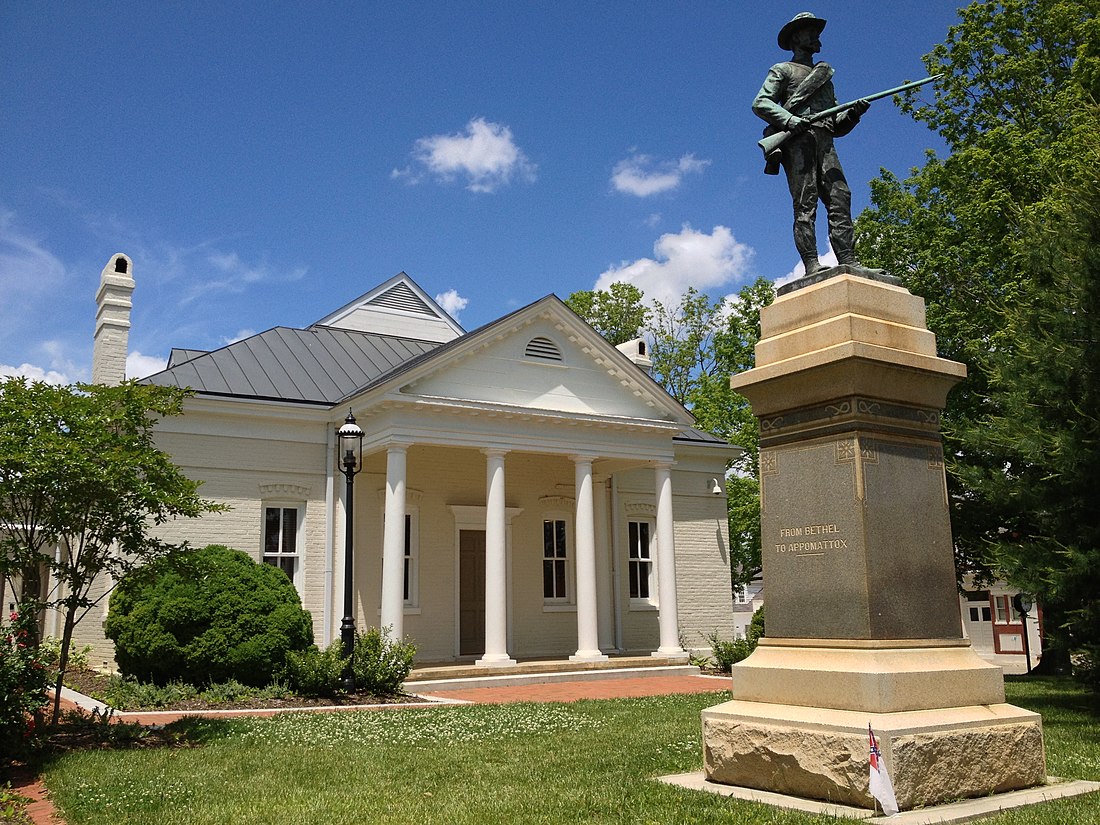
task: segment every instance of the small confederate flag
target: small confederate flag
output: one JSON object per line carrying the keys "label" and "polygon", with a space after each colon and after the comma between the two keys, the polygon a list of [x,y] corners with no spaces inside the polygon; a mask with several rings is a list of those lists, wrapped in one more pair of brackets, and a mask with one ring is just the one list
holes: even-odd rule
{"label": "small confederate flag", "polygon": [[868,727],[870,752],[869,761],[869,789],[871,794],[881,805],[883,812],[890,816],[897,814],[899,810],[890,778],[876,738],[869,723]]}

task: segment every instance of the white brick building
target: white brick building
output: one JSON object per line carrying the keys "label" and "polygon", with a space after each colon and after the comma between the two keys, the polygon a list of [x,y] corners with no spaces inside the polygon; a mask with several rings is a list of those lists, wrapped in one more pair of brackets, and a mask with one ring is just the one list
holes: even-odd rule
{"label": "white brick building", "polygon": [[716,630],[728,637],[732,624],[724,470],[734,448],[693,428],[692,416],[649,376],[642,342],[614,348],[552,295],[468,334],[403,272],[306,329],[276,328],[212,352],[174,350],[167,369],[146,381],[195,389],[182,416],[158,423],[157,442],[190,477],[203,481],[201,495],[231,505],[231,511],[171,525],[167,538],[228,545],[287,570],[314,618],[315,639],[323,645],[338,637],[344,611],[346,491],[336,433],[350,410],[364,432],[362,470],[354,479],[353,614],[358,628],[381,624],[415,640],[420,663],[472,659],[488,665],[535,657],[593,660],[621,651],[684,658],[684,646],[705,649],[704,635]]}

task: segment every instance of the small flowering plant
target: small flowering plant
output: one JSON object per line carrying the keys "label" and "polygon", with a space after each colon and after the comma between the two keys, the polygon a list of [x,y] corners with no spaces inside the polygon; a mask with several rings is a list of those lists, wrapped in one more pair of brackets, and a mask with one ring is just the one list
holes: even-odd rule
{"label": "small flowering plant", "polygon": [[47,656],[31,643],[35,618],[32,611],[12,612],[8,623],[0,622],[0,753],[11,754],[23,748],[36,735],[35,718],[46,704],[49,677],[46,661]]}

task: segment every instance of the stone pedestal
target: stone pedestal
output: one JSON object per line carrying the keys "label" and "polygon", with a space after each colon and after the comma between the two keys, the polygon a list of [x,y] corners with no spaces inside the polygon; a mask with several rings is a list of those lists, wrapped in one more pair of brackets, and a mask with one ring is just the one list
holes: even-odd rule
{"label": "stone pedestal", "polygon": [[761,427],[761,533],[767,612],[766,637],[751,657],[733,668],[732,701],[703,712],[705,771],[710,781],[869,807],[867,725],[875,729],[902,809],[1036,785],[1046,778],[1039,715],[1005,704],[1001,669],[978,658],[962,635],[939,423],[948,390],[965,376],[965,366],[936,357],[935,338],[926,327],[923,300],[887,280],[864,279],[842,269],[835,276],[787,293],[763,310],[755,368],[731,379],[731,386],[750,400]]}

